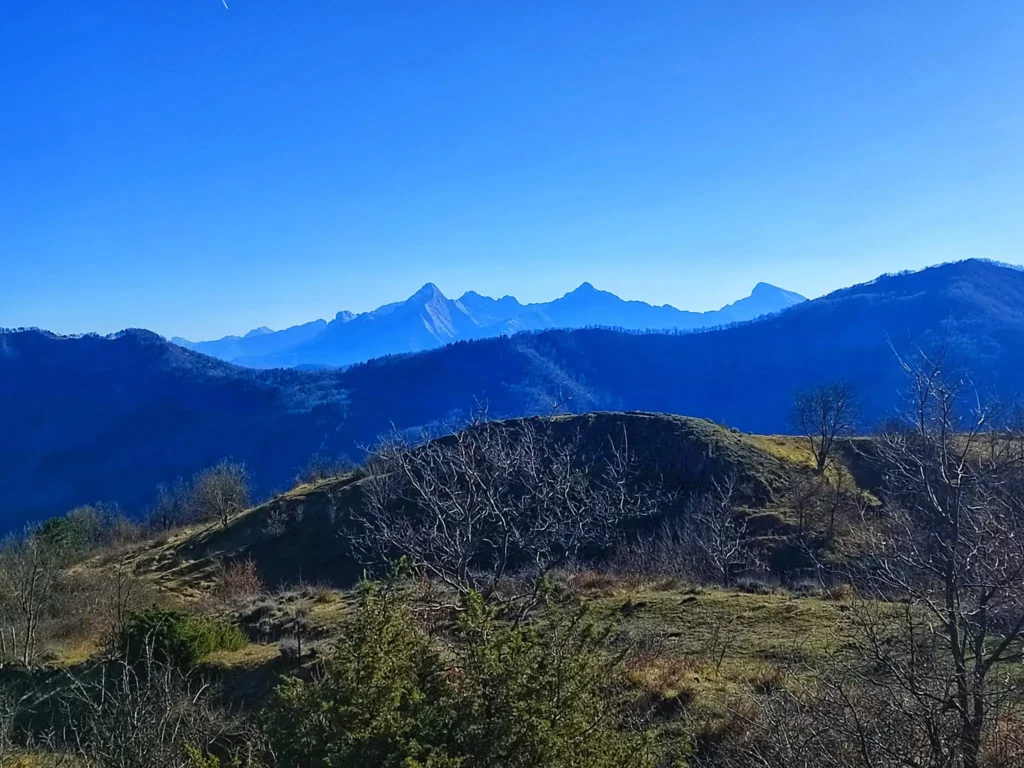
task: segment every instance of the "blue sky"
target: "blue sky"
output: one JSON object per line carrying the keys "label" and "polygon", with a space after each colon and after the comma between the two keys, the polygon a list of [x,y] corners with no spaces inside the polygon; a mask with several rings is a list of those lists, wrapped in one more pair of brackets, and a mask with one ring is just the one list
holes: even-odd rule
{"label": "blue sky", "polygon": [[971,256],[1024,262],[1024,7],[1019,0],[900,2],[575,2],[244,0],[190,0],[33,0],[0,6],[0,326],[36,325],[67,333],[141,326],[169,335],[206,338],[366,309],[407,296],[429,280],[454,297],[469,289],[531,301],[552,299],[586,280],[626,297],[704,310],[735,300],[761,279],[812,296],[886,272]]}

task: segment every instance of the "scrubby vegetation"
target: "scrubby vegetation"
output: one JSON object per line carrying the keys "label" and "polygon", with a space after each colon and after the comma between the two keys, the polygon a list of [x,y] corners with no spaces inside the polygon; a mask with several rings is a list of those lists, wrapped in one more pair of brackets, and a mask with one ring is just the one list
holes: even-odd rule
{"label": "scrubby vegetation", "polygon": [[216,520],[226,527],[231,517],[249,506],[251,491],[248,471],[244,464],[224,459],[213,466],[199,472],[188,482],[178,479],[170,485],[162,484],[158,486],[155,501],[148,513],[148,525],[160,530],[169,530],[186,524]]}
{"label": "scrubby vegetation", "polygon": [[440,637],[429,637],[401,597],[366,586],[335,651],[312,682],[289,677],[277,688],[264,720],[267,735],[279,765],[300,766],[494,766],[655,766],[655,746],[643,729],[631,728],[625,719],[628,704],[618,683],[620,668],[603,653],[606,634],[579,615],[550,614],[542,625],[517,626],[498,619],[496,608],[476,593],[460,599],[458,616]]}
{"label": "scrubby vegetation", "polygon": [[129,664],[135,665],[150,659],[157,663],[188,671],[213,652],[236,650],[245,646],[249,640],[237,627],[184,611],[155,606],[130,615],[117,639],[117,650]]}
{"label": "scrubby vegetation", "polygon": [[[312,473],[288,493],[243,511],[238,474],[223,464],[173,490],[150,525],[132,526],[109,508],[82,509],[7,541],[0,556],[0,691],[0,759],[73,766],[170,766],[485,768],[615,766],[661,768],[1013,768],[1024,764],[1024,546],[1024,433],[1010,408],[985,409],[942,359],[905,362],[910,410],[869,437],[847,437],[848,391],[837,385],[796,401],[820,425],[797,437],[746,435],[703,421],[638,413],[483,422],[435,440],[389,439],[362,467]],[[207,514],[178,514],[190,499],[214,499]]]}

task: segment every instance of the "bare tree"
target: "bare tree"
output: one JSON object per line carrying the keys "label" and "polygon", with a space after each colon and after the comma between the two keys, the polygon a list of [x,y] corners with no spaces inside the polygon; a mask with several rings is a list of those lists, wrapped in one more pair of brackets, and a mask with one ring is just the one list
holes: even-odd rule
{"label": "bare tree", "polygon": [[168,531],[187,522],[189,514],[189,486],[179,478],[170,484],[160,484],[157,488],[157,497],[147,516],[149,525],[158,530]]}
{"label": "bare tree", "polygon": [[354,471],[355,465],[348,457],[341,455],[335,456],[319,453],[314,453],[300,472],[296,474],[295,481],[296,485],[317,483],[327,479],[334,478]]}
{"label": "bare tree", "polygon": [[579,434],[558,439],[544,432],[534,420],[484,423],[414,448],[398,438],[382,444],[367,463],[366,502],[357,516],[357,544],[371,560],[381,561],[404,555],[423,571],[460,592],[475,590],[489,595],[512,570],[530,570],[538,579],[555,567],[576,557],[581,551],[610,545],[621,522],[655,513],[662,499],[658,491],[637,481],[629,456],[625,433],[619,442],[610,439],[597,458],[584,455]]}
{"label": "bare tree", "polygon": [[66,561],[60,546],[48,538],[36,535],[31,531],[19,538],[11,537],[0,547],[0,648],[27,666],[35,661],[39,648],[38,638],[40,625],[53,604],[57,578]]}
{"label": "bare tree", "polygon": [[[1007,429],[990,442],[989,415],[965,380],[946,375],[943,359],[932,360],[923,355],[918,363],[901,363],[910,381],[909,406],[901,427],[890,426],[878,439],[879,458],[887,477],[885,497],[889,517],[873,528],[872,552],[860,581],[876,600],[858,613],[858,651],[871,662],[855,680],[889,705],[890,716],[910,718],[916,725],[913,736],[929,756],[928,765],[979,768],[986,743],[1022,714],[1016,671],[1024,657],[1024,518],[1018,433]],[[883,601],[896,598],[906,602],[896,616]]]}
{"label": "bare tree", "polygon": [[[849,473],[843,468],[838,468],[834,478],[827,483],[829,493],[828,498],[827,513],[828,517],[827,536],[829,540],[835,539],[837,529],[837,516],[842,509],[851,505],[848,495],[850,491],[856,492],[856,487],[851,483],[852,479]],[[856,500],[852,504],[857,505]]]}
{"label": "bare tree", "polygon": [[104,625],[103,629],[109,644],[108,650],[113,651],[118,639],[123,636],[128,620],[133,613],[153,603],[155,596],[151,587],[139,576],[130,557],[123,554],[106,575],[106,584],[100,595],[100,607]]}
{"label": "bare tree", "polygon": [[223,527],[227,527],[231,517],[247,508],[250,502],[250,488],[248,471],[244,464],[223,460],[216,465],[199,473],[192,482],[189,496],[193,514],[200,520],[219,520]]}
{"label": "bare tree", "polygon": [[844,383],[835,382],[798,393],[794,399],[791,418],[793,426],[806,438],[815,461],[817,471],[822,474],[832,457],[836,439],[855,432],[856,408],[852,387]]}
{"label": "bare tree", "polygon": [[737,510],[737,481],[735,475],[730,474],[722,480],[713,480],[710,490],[695,497],[688,505],[686,523],[686,546],[683,551],[690,560],[690,568],[698,577],[709,578],[725,586],[731,586],[739,573],[755,564],[756,558],[751,550],[747,530],[746,516]]}
{"label": "bare tree", "polygon": [[556,416],[563,412],[568,412],[570,408],[570,404],[575,398],[578,393],[573,387],[567,391],[563,391],[562,387],[559,387],[556,394],[551,397],[551,401],[550,416]]}
{"label": "bare tree", "polygon": [[802,539],[809,530],[819,508],[826,487],[820,476],[813,476],[808,472],[805,476],[799,476],[790,488],[787,499],[789,506],[797,521],[797,532]]}

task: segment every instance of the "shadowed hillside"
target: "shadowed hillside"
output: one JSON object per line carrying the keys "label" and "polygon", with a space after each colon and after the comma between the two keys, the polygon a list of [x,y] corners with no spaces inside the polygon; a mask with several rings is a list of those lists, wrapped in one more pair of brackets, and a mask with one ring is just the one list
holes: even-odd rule
{"label": "shadowed hillside", "polygon": [[232,454],[244,459],[263,482],[281,483],[291,475],[322,443],[344,417],[344,391],[331,376],[282,370],[260,375],[172,345],[148,331],[129,331],[112,338],[95,337],[64,338],[41,332],[30,331],[0,336],[0,416],[6,437],[0,447],[0,505],[10,526],[83,502],[112,499],[133,510],[151,500],[156,483],[172,480]]}
{"label": "shadowed hillside", "polygon": [[[681,516],[687,499],[693,494],[709,490],[713,481],[735,475],[742,495],[737,500],[752,514],[772,513],[762,518],[769,527],[764,533],[785,533],[784,516],[788,491],[810,470],[810,454],[796,439],[768,438],[738,434],[705,420],[661,414],[631,413],[595,413],[529,421],[554,442],[579,439],[582,457],[594,466],[601,466],[610,444],[628,444],[630,456],[641,479],[672,496],[658,518],[646,524],[653,529],[663,520]],[[346,529],[351,511],[363,503],[364,479],[360,471],[297,487],[235,518],[227,528],[213,525],[158,551],[145,553],[141,566],[178,591],[198,592],[217,576],[222,561],[253,559],[264,582],[277,585],[298,579],[349,585],[363,573],[349,545]]]}

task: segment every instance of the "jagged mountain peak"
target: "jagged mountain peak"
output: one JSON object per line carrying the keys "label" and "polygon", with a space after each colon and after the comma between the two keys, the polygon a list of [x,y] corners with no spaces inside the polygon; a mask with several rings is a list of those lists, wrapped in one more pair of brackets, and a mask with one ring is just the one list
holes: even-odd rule
{"label": "jagged mountain peak", "polygon": [[436,300],[446,301],[447,297],[443,293],[434,283],[428,282],[409,298],[406,303],[423,303]]}
{"label": "jagged mountain peak", "polygon": [[598,290],[592,283],[586,281],[582,283],[575,289],[565,295],[568,296],[584,297],[589,295],[606,294],[609,292]]}
{"label": "jagged mountain peak", "polygon": [[185,346],[250,367],[321,365],[343,366],[384,355],[428,349],[455,341],[513,334],[521,331],[599,326],[624,328],[634,330],[694,330],[747,320],[784,309],[803,298],[760,282],[751,297],[716,312],[702,313],[681,311],[669,305],[653,306],[641,301],[626,301],[585,281],[572,291],[553,301],[525,305],[509,294],[497,299],[467,290],[457,301],[446,297],[437,285],[429,281],[407,298],[358,315],[343,311],[322,328],[304,326],[286,331]]}

